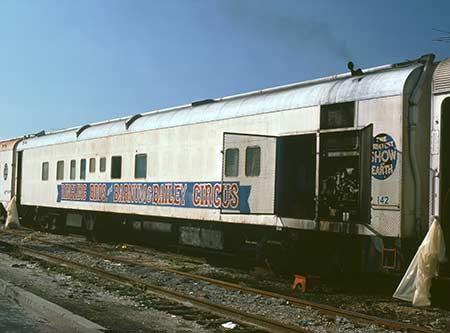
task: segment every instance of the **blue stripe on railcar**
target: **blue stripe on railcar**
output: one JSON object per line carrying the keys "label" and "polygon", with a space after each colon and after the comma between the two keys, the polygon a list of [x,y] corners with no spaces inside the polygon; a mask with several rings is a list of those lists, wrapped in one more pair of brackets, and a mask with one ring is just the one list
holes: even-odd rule
{"label": "blue stripe on railcar", "polygon": [[248,201],[251,189],[251,186],[241,186],[239,182],[149,182],[85,182],[83,183],[63,183],[57,186],[58,191],[57,202],[68,201],[121,204],[128,204],[154,206],[161,206],[191,208],[209,208],[231,210],[238,211],[242,213],[250,213],[250,209]]}

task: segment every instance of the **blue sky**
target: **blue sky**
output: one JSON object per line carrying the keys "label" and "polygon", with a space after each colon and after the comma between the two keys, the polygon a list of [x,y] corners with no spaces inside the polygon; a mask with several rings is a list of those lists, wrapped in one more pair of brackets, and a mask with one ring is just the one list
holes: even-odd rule
{"label": "blue sky", "polygon": [[375,1],[225,0],[0,0],[0,139],[41,131],[74,126],[191,102],[321,77],[346,71],[346,64],[350,59],[359,67],[368,67],[416,58],[425,53],[436,53],[438,60],[450,56],[450,44],[432,42],[442,35],[431,28],[450,30],[450,0],[420,1]]}

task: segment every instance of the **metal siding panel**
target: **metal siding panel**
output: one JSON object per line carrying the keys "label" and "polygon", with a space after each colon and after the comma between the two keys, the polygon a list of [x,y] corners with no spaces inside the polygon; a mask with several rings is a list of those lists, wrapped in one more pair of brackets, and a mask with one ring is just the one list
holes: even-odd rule
{"label": "metal siding panel", "polygon": [[[180,218],[266,225],[277,226],[277,219],[273,214],[255,216],[247,215],[220,215],[220,210],[208,209],[194,209],[108,204],[94,204],[70,202],[56,203],[56,160],[63,158],[66,162],[66,180],[68,176],[68,161],[72,158],[88,158],[96,155],[98,171],[98,157],[108,156],[107,172],[103,174],[87,174],[87,181],[102,181],[109,180],[110,155],[123,153],[125,162],[123,181],[134,181],[133,170],[134,154],[144,152],[149,154],[149,173],[147,181],[185,181],[220,180],[222,167],[222,132],[246,132],[267,135],[297,134],[315,131],[319,128],[320,108],[316,106],[308,108],[298,109],[220,120],[213,124],[209,123],[194,124],[177,128],[168,128],[140,133],[128,133],[124,135],[107,137],[33,149],[24,152],[24,167],[27,171],[24,180],[23,198],[30,204],[78,209],[87,209],[144,215],[155,215]],[[359,101],[358,127],[374,122],[374,134],[384,131],[398,130],[393,136],[398,142],[397,146],[401,147],[401,115],[402,96]],[[393,231],[386,230],[389,234],[396,233],[400,224],[399,213],[386,211],[382,222],[373,211],[373,221],[379,220],[379,230],[385,233],[384,228],[392,227]],[[49,181],[43,184],[40,180],[41,165],[43,158],[50,160]],[[401,160],[396,167],[401,169]]]}
{"label": "metal siding panel", "polygon": [[[10,201],[12,188],[11,189],[12,181],[12,177],[13,173],[12,166],[13,155],[12,151],[3,150],[5,151],[0,151],[0,202],[8,203]],[[4,178],[4,170],[5,164],[7,165],[8,173],[6,181]]]}
{"label": "metal siding panel", "polygon": [[[393,173],[388,178],[381,180],[372,177],[372,194],[371,227],[384,236],[396,237],[400,236],[401,225],[400,214],[403,184],[402,180],[403,140],[402,130],[403,126],[403,96],[394,96],[392,97],[380,98],[363,101],[358,102],[358,126],[365,126],[371,123],[374,125],[373,132],[374,137],[382,133],[390,135],[395,141],[398,153],[397,165]],[[379,197],[389,197],[389,204],[378,204]]]}
{"label": "metal siding panel", "polygon": [[[14,155],[14,148],[20,139],[12,139],[10,140],[0,141],[0,202],[8,203],[11,199],[13,195],[14,189],[15,174]],[[6,180],[5,177],[5,164],[7,169]]]}
{"label": "metal siding panel", "polygon": [[[440,169],[440,142],[441,130],[440,126],[441,122],[441,112],[442,104],[446,98],[450,98],[450,93],[436,96],[433,96],[432,100],[432,104],[431,127],[432,125],[431,140],[432,145],[431,149],[430,164],[432,170],[435,170],[439,175],[442,171]],[[430,216],[439,216],[440,206],[440,177],[434,177],[433,182],[434,193],[430,193],[431,196],[430,201],[433,203],[430,207]]]}

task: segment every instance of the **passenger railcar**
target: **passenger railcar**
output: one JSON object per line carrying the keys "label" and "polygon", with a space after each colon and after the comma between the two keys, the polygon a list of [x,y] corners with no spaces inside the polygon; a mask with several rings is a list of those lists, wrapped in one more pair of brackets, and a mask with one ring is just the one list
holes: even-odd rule
{"label": "passenger railcar", "polygon": [[[450,181],[440,170],[448,170],[449,157],[441,153],[449,143],[449,98],[450,94],[449,59],[435,64],[433,54],[415,60],[233,96],[196,102],[186,105],[24,138],[15,150],[18,183],[15,192],[23,214],[35,221],[50,220],[59,225],[89,228],[101,233],[117,225],[141,235],[166,235],[178,243],[220,250],[254,244],[262,254],[278,246],[284,257],[306,270],[314,263],[334,262],[341,269],[347,263],[362,270],[400,270],[426,231],[431,216],[442,216]],[[450,237],[446,226],[447,242]]]}
{"label": "passenger railcar", "polygon": [[21,139],[10,139],[6,140],[0,141],[0,206],[0,218],[6,218],[6,213],[5,208],[12,198],[16,192],[16,169],[13,167],[16,165],[15,161],[16,157],[15,150],[18,143]]}

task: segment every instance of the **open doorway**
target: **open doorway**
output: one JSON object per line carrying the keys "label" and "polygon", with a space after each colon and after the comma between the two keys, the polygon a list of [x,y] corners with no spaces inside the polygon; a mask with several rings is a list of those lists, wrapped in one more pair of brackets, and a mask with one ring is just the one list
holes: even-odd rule
{"label": "open doorway", "polygon": [[450,245],[450,171],[450,154],[447,153],[450,148],[450,98],[446,98],[443,102],[441,108],[441,132],[440,161],[441,178],[440,195],[441,200],[440,205],[440,215],[442,220],[442,224],[447,250]]}
{"label": "open doorway", "polygon": [[277,211],[279,216],[284,217],[307,219],[315,219],[315,193],[316,171],[316,134],[305,134],[307,135],[288,136],[279,138],[279,143],[277,169]]}

